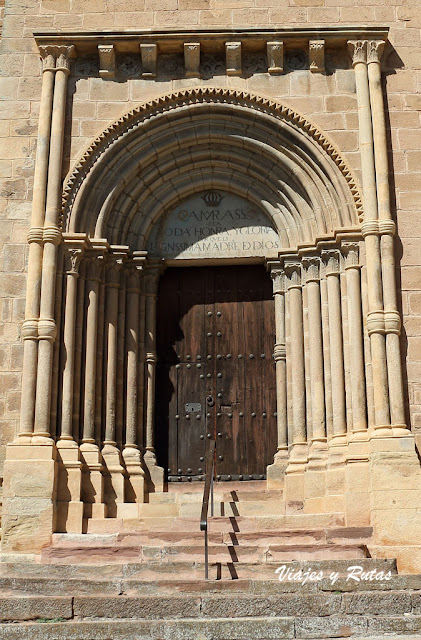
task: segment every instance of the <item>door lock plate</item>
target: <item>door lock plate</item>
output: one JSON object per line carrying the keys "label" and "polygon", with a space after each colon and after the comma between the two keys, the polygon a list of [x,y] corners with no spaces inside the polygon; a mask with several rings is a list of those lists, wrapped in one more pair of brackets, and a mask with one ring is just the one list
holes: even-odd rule
{"label": "door lock plate", "polygon": [[190,402],[192,403],[186,403],[185,406],[185,412],[188,413],[197,413],[201,412],[201,405],[200,403],[196,403]]}

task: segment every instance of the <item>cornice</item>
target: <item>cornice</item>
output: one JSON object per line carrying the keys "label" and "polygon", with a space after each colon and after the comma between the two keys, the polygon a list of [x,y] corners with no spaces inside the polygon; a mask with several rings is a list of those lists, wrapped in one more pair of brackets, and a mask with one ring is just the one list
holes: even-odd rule
{"label": "cornice", "polygon": [[389,27],[369,26],[348,26],[342,25],[329,27],[313,26],[294,28],[253,28],[211,29],[174,29],[160,30],[146,29],[136,30],[132,29],[91,31],[81,31],[49,30],[35,31],[34,36],[38,46],[66,42],[74,45],[84,52],[95,49],[100,44],[113,42],[119,50],[125,51],[136,50],[140,43],[156,43],[171,51],[177,50],[181,52],[185,42],[194,41],[199,41],[204,49],[214,50],[216,44],[235,39],[239,39],[246,44],[254,45],[275,39],[283,39],[287,46],[292,42],[296,43],[320,39],[325,40],[326,44],[333,45],[344,43],[349,39],[387,40]]}

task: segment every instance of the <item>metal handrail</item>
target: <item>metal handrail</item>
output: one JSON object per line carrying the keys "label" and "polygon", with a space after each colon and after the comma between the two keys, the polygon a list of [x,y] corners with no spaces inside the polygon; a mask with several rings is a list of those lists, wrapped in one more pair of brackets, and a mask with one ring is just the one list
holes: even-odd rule
{"label": "metal handrail", "polygon": [[214,514],[213,485],[215,458],[216,443],[214,439],[209,442],[209,448],[206,457],[206,475],[203,495],[200,524],[200,530],[204,532],[205,560],[205,579],[208,579],[209,575],[208,568],[209,570],[208,553],[208,518],[209,498],[210,496],[211,508],[211,518]]}

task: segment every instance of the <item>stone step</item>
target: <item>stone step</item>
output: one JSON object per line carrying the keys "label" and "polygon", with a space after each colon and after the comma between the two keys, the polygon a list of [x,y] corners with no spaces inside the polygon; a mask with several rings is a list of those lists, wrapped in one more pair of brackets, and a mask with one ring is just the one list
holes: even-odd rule
{"label": "stone step", "polygon": [[[111,546],[49,547],[42,552],[41,560],[45,563],[94,563],[99,561],[108,562],[137,562],[154,563],[159,562],[169,565],[175,562],[202,562],[204,555],[203,540],[201,545],[196,544],[187,546],[178,545],[170,546]],[[240,546],[220,544],[218,545],[210,544],[208,548],[210,561],[241,563],[248,562],[264,563],[269,561],[278,562],[305,560],[351,559],[366,558],[369,554],[365,545],[290,545]]]}
{"label": "stone step", "polygon": [[420,629],[420,616],[399,617],[387,616],[353,616],[339,615],[319,618],[309,617],[296,621],[293,617],[283,618],[273,617],[202,620],[180,619],[157,621],[138,620],[57,622],[53,619],[47,624],[32,623],[0,624],[0,640],[87,640],[102,640],[106,638],[116,640],[189,640],[200,638],[200,640],[275,640],[293,638],[297,640],[308,640],[359,637],[368,640],[385,640],[385,634],[392,634],[393,640],[420,640],[420,633],[413,629]]}
{"label": "stone step", "polygon": [[[276,543],[281,544],[321,544],[325,543],[340,544],[366,544],[371,541],[372,527],[348,527],[332,529],[322,529],[271,531],[263,531],[259,532],[245,531],[213,532],[213,525],[208,534],[209,543],[234,545],[253,544],[260,546],[264,546]],[[204,535],[197,527],[195,531],[155,531],[102,534],[53,534],[53,544],[54,548],[82,546],[95,547],[124,545],[122,546],[163,545],[203,544]]]}
{"label": "stone step", "polygon": [[[202,580],[204,573],[204,567],[202,563],[174,562],[171,566],[172,572],[168,571],[169,567],[168,563],[156,563],[151,567],[144,563],[95,563],[73,564],[9,563],[0,563],[0,580],[17,578],[36,579],[44,578],[61,580],[78,579],[95,579],[113,581],[117,579],[148,580],[148,571],[150,571],[150,579],[161,581],[189,582],[193,580]],[[264,563],[246,563],[236,568],[234,563],[217,563],[212,566],[211,578],[216,579],[232,579],[232,578],[279,581],[275,571],[281,564],[274,562]],[[321,560],[316,559],[309,562],[304,561],[296,562],[281,562],[287,569],[308,571],[306,570],[329,572],[338,572],[338,576],[346,576],[350,560],[339,559]],[[396,560],[389,559],[359,558],[357,562],[351,561],[352,565],[358,564],[364,571],[389,572],[396,576]]]}
{"label": "stone step", "polygon": [[[111,577],[107,579],[98,577],[75,577],[65,573],[61,576],[39,577],[31,575],[0,577],[0,595],[21,595],[56,596],[57,594],[74,596],[79,595],[130,595],[190,594],[222,593],[226,595],[233,594],[247,594],[257,596],[265,596],[296,592],[300,593],[322,593],[327,598],[330,592],[341,593],[402,591],[421,591],[421,575],[397,575],[392,573],[389,580],[356,580],[345,577],[339,577],[334,581],[330,579],[328,573],[322,580],[309,582],[288,581],[252,579],[220,580],[187,579],[177,581],[166,579],[155,580],[150,582],[130,577]],[[310,563],[305,568],[312,569],[314,564]]]}
{"label": "stone step", "polygon": [[[209,518],[209,529],[213,532],[275,531],[345,527],[344,514],[339,512],[338,513],[316,514],[296,514],[286,515],[234,516]],[[128,532],[159,531],[199,531],[199,517],[176,517],[168,515],[151,517],[89,519],[86,523],[87,533],[95,533],[99,534]]]}
{"label": "stone step", "polygon": [[[228,503],[233,502],[238,503],[251,501],[258,502],[266,502],[271,501],[275,503],[282,502],[282,491],[276,490],[251,489],[237,488],[228,490],[217,487],[214,491],[214,502],[219,503],[224,502]],[[203,492],[195,491],[173,492],[151,493],[149,496],[149,504],[180,504],[195,503],[202,504]]]}

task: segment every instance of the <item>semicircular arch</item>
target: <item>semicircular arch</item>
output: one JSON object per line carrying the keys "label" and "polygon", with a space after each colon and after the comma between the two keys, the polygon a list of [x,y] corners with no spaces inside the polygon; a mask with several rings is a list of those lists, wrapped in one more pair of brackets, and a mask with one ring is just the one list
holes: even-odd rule
{"label": "semicircular arch", "polygon": [[63,230],[73,232],[86,232],[89,236],[106,238],[111,244],[129,245],[133,249],[142,249],[153,227],[168,210],[199,189],[217,188],[234,192],[262,207],[277,230],[283,246],[291,247],[301,242],[312,242],[318,236],[346,227],[358,225],[362,217],[362,204],[355,178],[338,151],[325,135],[304,117],[277,101],[248,93],[223,89],[198,88],[173,93],[140,105],[114,122],[92,143],[71,173],[64,187],[63,212]]}

